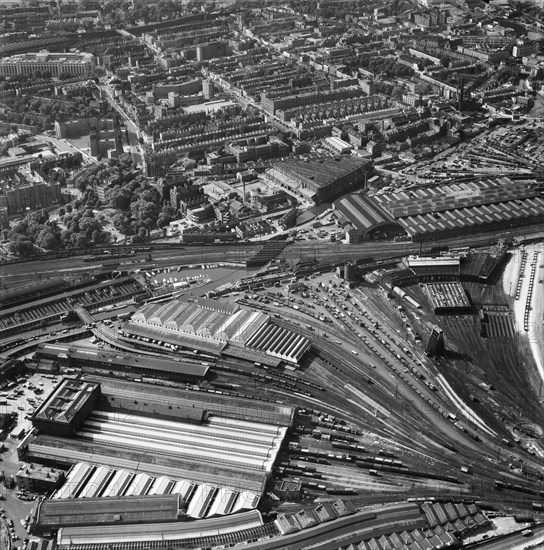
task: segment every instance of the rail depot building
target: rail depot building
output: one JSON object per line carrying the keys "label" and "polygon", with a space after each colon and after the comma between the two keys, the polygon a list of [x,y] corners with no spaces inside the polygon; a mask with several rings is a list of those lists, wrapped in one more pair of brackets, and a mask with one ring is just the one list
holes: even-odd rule
{"label": "rail depot building", "polygon": [[390,238],[404,233],[414,241],[425,241],[448,238],[480,231],[487,231],[540,223],[544,216],[544,188],[539,184],[531,185],[504,177],[500,178],[408,190],[394,193],[369,196],[359,192],[343,197],[334,203],[338,222],[345,227],[349,242],[382,238]]}

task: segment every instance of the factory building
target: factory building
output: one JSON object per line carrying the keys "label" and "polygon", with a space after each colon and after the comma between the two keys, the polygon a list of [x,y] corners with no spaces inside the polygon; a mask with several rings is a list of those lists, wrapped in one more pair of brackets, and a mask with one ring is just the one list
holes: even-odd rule
{"label": "factory building", "polygon": [[372,166],[371,161],[357,157],[344,157],[309,159],[290,159],[274,164],[266,173],[266,177],[274,183],[286,189],[300,198],[317,204],[334,199],[344,193],[362,186]]}

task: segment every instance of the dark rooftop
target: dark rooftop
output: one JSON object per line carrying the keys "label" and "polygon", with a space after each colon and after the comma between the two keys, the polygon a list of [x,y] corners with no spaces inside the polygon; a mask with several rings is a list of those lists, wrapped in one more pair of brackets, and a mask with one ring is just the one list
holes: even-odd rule
{"label": "dark rooftop", "polygon": [[122,353],[115,351],[103,351],[87,348],[76,347],[68,345],[52,344],[43,344],[39,346],[38,351],[50,355],[64,356],[73,358],[79,360],[97,362],[114,366],[142,369],[177,374],[184,374],[194,376],[204,377],[208,371],[208,367],[200,364],[148,356],[143,357],[139,355],[126,353]]}
{"label": "dark rooftop", "polygon": [[360,231],[367,232],[382,225],[394,225],[397,223],[373,198],[361,193],[354,193],[340,199],[334,203],[335,208],[347,217],[352,224]]}
{"label": "dark rooftop", "polygon": [[65,378],[60,383],[55,389],[48,399],[39,407],[34,416],[34,419],[59,422],[57,423],[69,424],[80,409],[92,396],[95,391],[99,388],[99,384],[85,381]]}
{"label": "dark rooftop", "polygon": [[529,188],[525,182],[515,182],[506,178],[490,180],[447,185],[431,189],[421,189],[414,191],[397,193],[389,195],[384,195],[377,197],[384,207],[396,218],[411,216],[421,214],[466,208],[474,206],[506,202],[540,196],[541,192],[537,187]]}
{"label": "dark rooftop", "polygon": [[306,184],[311,187],[327,187],[344,176],[367,167],[372,161],[356,157],[343,156],[341,157],[329,157],[313,159],[288,159],[279,163],[275,163],[273,167],[296,180]]}
{"label": "dark rooftop", "polygon": [[100,525],[134,523],[147,523],[177,521],[179,512],[179,494],[165,495],[114,497],[62,499],[46,499],[39,509],[38,525],[42,528],[55,528],[71,526]]}

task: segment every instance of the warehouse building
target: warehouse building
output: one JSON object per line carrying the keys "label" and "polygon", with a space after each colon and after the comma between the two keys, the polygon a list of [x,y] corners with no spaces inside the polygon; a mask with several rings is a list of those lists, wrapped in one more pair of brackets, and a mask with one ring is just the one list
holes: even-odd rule
{"label": "warehouse building", "polygon": [[270,316],[259,311],[254,311],[242,308],[236,304],[201,298],[180,298],[166,303],[154,303],[146,305],[133,315],[130,321],[122,327],[123,337],[131,335],[141,338],[151,337],[192,349],[200,349],[219,355],[226,346],[237,348],[246,348],[296,364],[310,347],[310,342],[307,338],[272,324]]}
{"label": "warehouse building", "polygon": [[275,184],[286,189],[301,199],[317,204],[332,200],[344,193],[354,190],[363,185],[372,167],[372,161],[358,157],[344,156],[342,157],[328,157],[313,159],[299,159],[293,158],[274,164],[266,173],[266,177]]}
{"label": "warehouse building", "polygon": [[541,184],[529,185],[524,182],[511,180],[505,177],[494,179],[447,185],[433,188],[413,189],[391,194],[377,195],[375,198],[381,206],[405,231],[415,241],[425,241],[456,236],[476,231],[506,230],[511,227],[541,223],[544,216],[544,190]]}
{"label": "warehouse building", "polygon": [[410,256],[405,260],[407,265],[416,276],[418,282],[451,281],[459,280],[461,260],[459,256],[428,257]]}
{"label": "warehouse building", "polygon": [[64,73],[68,73],[74,76],[83,76],[93,74],[96,68],[94,56],[88,53],[50,53],[46,51],[34,53],[27,53],[19,54],[0,60],[0,74],[5,76],[21,74],[32,75],[37,71],[49,71],[55,78]]}
{"label": "warehouse building", "polygon": [[261,350],[274,357],[293,363],[298,363],[311,346],[310,341],[305,337],[273,324],[269,324],[263,326],[257,330],[247,342],[247,348],[252,349]]}
{"label": "warehouse building", "polygon": [[431,256],[427,257],[409,256],[404,262],[402,267],[391,270],[386,273],[385,280],[392,286],[401,287],[423,282],[452,281],[474,282],[488,284],[496,280],[500,273],[500,269],[508,257],[507,251],[500,251],[496,253],[480,252],[470,252],[462,256],[458,255]]}
{"label": "warehouse building", "polygon": [[270,322],[270,318],[265,314],[241,308],[236,304],[201,298],[188,299],[182,298],[165,303],[152,303],[145,306],[132,316],[131,322],[144,324],[168,330],[188,333],[194,337],[232,343],[245,344],[248,338],[261,326]]}

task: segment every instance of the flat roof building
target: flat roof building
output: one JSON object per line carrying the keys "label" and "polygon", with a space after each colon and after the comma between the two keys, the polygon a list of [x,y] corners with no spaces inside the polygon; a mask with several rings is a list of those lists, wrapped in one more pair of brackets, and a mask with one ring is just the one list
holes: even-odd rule
{"label": "flat roof building", "polygon": [[96,68],[95,60],[93,55],[88,53],[50,53],[46,51],[43,52],[19,54],[0,60],[0,75],[7,76],[21,74],[32,75],[37,71],[45,72],[50,72],[53,77],[58,77],[61,73],[66,73],[77,76],[92,75]]}
{"label": "flat roof building", "polygon": [[23,464],[17,473],[17,482],[19,487],[28,491],[35,492],[49,492],[55,490],[60,486],[64,479],[65,474],[63,470],[52,468],[38,464],[31,463],[29,464]]}
{"label": "flat roof building", "polygon": [[61,435],[67,437],[73,436],[86,419],[100,397],[100,384],[72,379],[63,379],[57,386],[52,393],[33,415],[32,420],[33,425],[41,432],[53,435]]}

